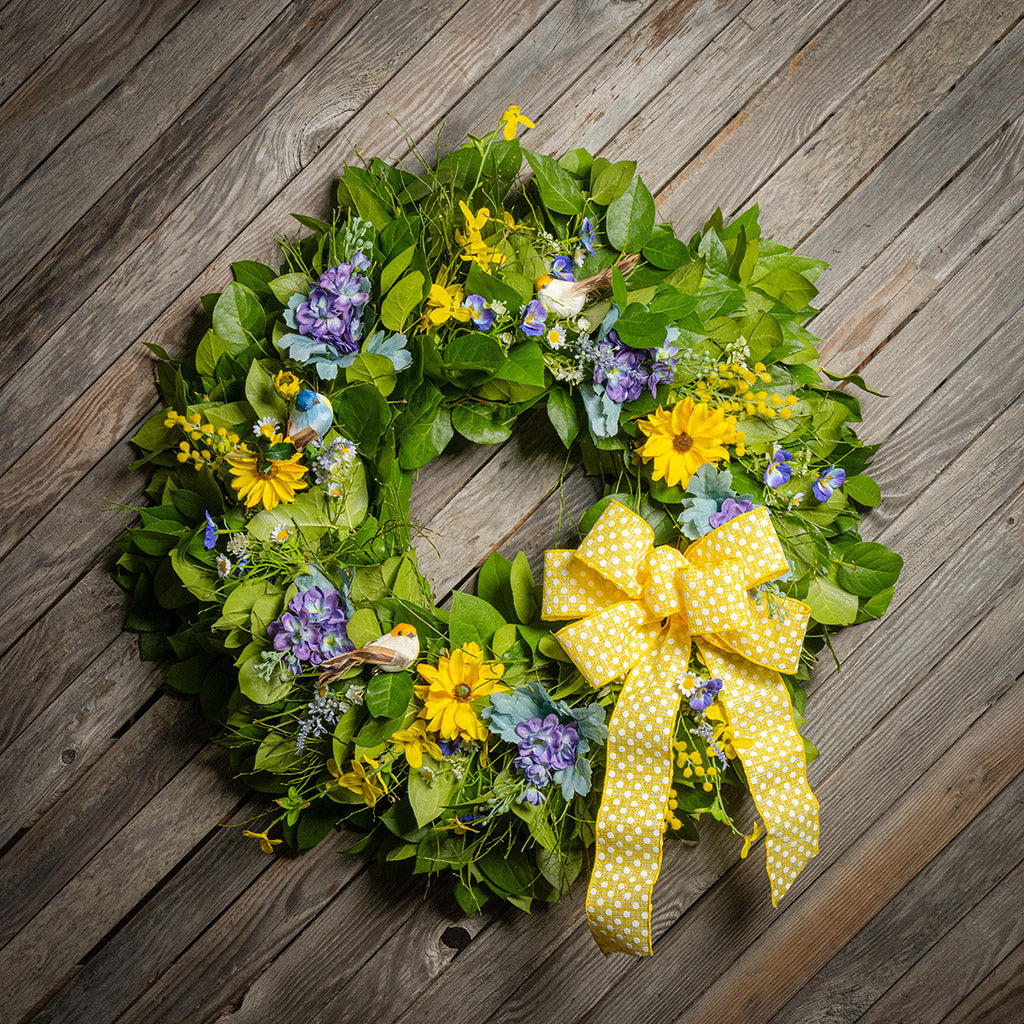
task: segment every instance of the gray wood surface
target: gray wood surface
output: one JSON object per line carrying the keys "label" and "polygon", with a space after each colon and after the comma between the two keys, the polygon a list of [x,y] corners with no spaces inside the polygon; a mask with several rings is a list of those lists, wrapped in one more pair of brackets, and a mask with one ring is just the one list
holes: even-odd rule
{"label": "gray wood surface", "polygon": [[[1010,1024],[1024,1019],[1024,813],[1024,533],[1024,11],[1006,0],[421,0],[277,0],[134,4],[124,0],[0,3],[0,313],[8,331],[0,352],[0,903],[0,1022],[364,1022],[479,1021]],[[160,668],[137,661],[133,638],[120,630],[125,601],[109,577],[114,539],[143,495],[125,440],[157,405],[144,340],[180,352],[194,342],[200,295],[223,287],[231,260],[269,257],[292,212],[322,213],[339,166],[354,153],[402,159],[410,137],[425,148],[483,131],[514,101],[537,122],[525,142],[548,153],[583,145],[614,158],[633,158],[681,235],[696,229],[718,205],[729,217],[756,200],[768,234],[832,264],[818,281],[823,361],[837,372],[862,372],[890,398],[865,397],[862,434],[886,443],[873,469],[886,497],[862,532],[903,552],[907,564],[888,615],[836,638],[843,671],[823,660],[812,677],[807,734],[823,752],[808,774],[822,805],[822,850],[773,912],[759,855],[741,862],[730,838],[706,828],[701,844],[670,843],[654,899],[655,958],[601,958],[586,927],[581,886],[560,905],[527,915],[508,909],[467,919],[420,879],[396,884],[363,858],[341,856],[349,837],[337,833],[303,858],[267,857],[238,834],[261,804],[228,776],[226,756],[190,701],[162,690]],[[459,444],[420,473],[413,499],[419,554],[439,598],[472,582],[489,552],[525,550],[533,565],[595,495],[594,481],[569,468],[542,413],[495,449]]]}

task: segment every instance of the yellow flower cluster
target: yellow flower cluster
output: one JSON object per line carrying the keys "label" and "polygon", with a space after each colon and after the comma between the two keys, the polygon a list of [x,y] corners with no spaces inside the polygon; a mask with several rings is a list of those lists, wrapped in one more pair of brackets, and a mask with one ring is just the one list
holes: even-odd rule
{"label": "yellow flower cluster", "polygon": [[[460,201],[460,207],[466,222],[466,235],[456,230],[455,234],[456,242],[465,249],[462,260],[476,262],[484,271],[488,270],[491,264],[500,265],[505,257],[503,250],[484,242],[482,235],[483,229],[491,219],[490,210],[484,206],[474,214],[464,201]],[[506,211],[503,216],[504,227],[508,230],[515,229],[515,221],[511,214]]]}
{"label": "yellow flower cluster", "polygon": [[670,828],[675,830],[681,828],[683,823],[679,818],[676,813],[678,809],[678,792],[673,786],[669,791],[669,797],[665,812],[665,825],[666,829]]}
{"label": "yellow flower cluster", "polygon": [[710,746],[705,748],[704,754],[695,749],[691,751],[685,742],[678,741],[674,745],[677,753],[676,762],[677,766],[683,769],[682,774],[684,778],[688,779],[692,778],[703,779],[702,788],[705,792],[711,792],[714,787],[712,780],[717,774],[718,770],[713,762],[714,751]]}
{"label": "yellow flower cluster", "polygon": [[745,413],[750,416],[756,415],[769,419],[777,418],[789,419],[797,399],[795,395],[781,396],[755,387],[760,383],[772,383],[772,377],[763,363],[757,361],[752,370],[741,362],[735,361],[730,363],[721,363],[702,381],[696,385],[695,393],[700,400],[711,403],[724,398],[721,408],[726,412]]}
{"label": "yellow flower cluster", "polygon": [[173,410],[168,410],[164,423],[168,429],[179,425],[189,439],[178,444],[177,460],[182,463],[191,462],[197,471],[206,465],[216,468],[224,456],[233,450],[239,441],[238,434],[230,433],[224,428],[215,428],[210,422],[204,422],[200,413],[192,413],[187,417]]}

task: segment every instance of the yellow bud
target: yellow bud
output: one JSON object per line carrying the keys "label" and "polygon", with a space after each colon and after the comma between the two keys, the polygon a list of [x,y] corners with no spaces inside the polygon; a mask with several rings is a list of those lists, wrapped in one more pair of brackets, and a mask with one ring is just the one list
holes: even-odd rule
{"label": "yellow bud", "polygon": [[765,371],[766,367],[762,362],[756,362],[754,368],[756,371],[761,372]]}
{"label": "yellow bud", "polygon": [[198,413],[193,413],[188,417],[188,421],[193,424],[197,425],[201,422],[202,416]]}
{"label": "yellow bud", "polygon": [[180,463],[184,463],[189,461],[189,455],[185,451],[177,453],[177,459]]}
{"label": "yellow bud", "polygon": [[207,460],[211,460],[212,456],[211,452],[207,449],[203,449],[201,453],[202,457]]}
{"label": "yellow bud", "polygon": [[770,395],[770,404],[774,406],[779,406],[783,404],[783,397],[777,394]]}
{"label": "yellow bud", "polygon": [[702,787],[705,792],[710,792],[713,790],[713,786],[711,782],[706,781]]}
{"label": "yellow bud", "polygon": [[688,778],[692,777],[693,773],[692,769],[688,767],[682,772],[684,778]]}
{"label": "yellow bud", "polygon": [[791,418],[791,410],[787,408],[783,408],[780,412],[780,418],[787,419]]}
{"label": "yellow bud", "polygon": [[796,395],[788,395],[785,399],[785,405],[795,405],[798,399],[797,399]]}
{"label": "yellow bud", "polygon": [[188,452],[190,449],[189,443],[184,441],[179,443],[178,448],[183,452]]}
{"label": "yellow bud", "polygon": [[698,765],[693,768],[696,777],[700,778],[705,776],[705,770],[702,765]]}
{"label": "yellow bud", "polygon": [[745,410],[748,415],[754,415],[756,411],[756,407],[753,402],[745,402]]}

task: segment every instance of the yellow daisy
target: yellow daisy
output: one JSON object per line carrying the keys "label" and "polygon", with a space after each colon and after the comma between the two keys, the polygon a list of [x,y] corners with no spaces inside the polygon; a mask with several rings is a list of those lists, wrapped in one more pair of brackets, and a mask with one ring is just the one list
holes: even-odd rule
{"label": "yellow daisy", "polygon": [[283,841],[279,839],[270,839],[266,833],[256,832],[248,830],[243,830],[243,836],[258,839],[261,850],[266,853],[273,853],[275,845],[280,845]]}
{"label": "yellow daisy", "polygon": [[251,508],[262,502],[265,508],[272,510],[279,504],[287,504],[294,500],[296,491],[306,488],[308,484],[302,479],[307,471],[307,467],[298,463],[299,453],[286,460],[262,459],[258,456],[243,449],[226,457],[233,477],[231,484],[247,507]]}
{"label": "yellow daisy", "polygon": [[504,665],[484,662],[480,647],[471,641],[447,656],[440,657],[437,667],[426,664],[419,664],[416,668],[427,684],[415,686],[417,695],[425,704],[419,716],[427,721],[426,729],[448,740],[459,738],[481,742],[486,739],[487,731],[471,702],[509,688],[498,682],[504,671]]}
{"label": "yellow daisy", "polygon": [[377,774],[382,765],[373,758],[364,756],[363,759],[370,768],[369,772],[357,759],[351,762],[351,772],[343,773],[333,758],[328,760],[327,767],[333,778],[327,787],[336,786],[345,788],[362,796],[365,804],[369,807],[375,806],[379,796],[385,795],[388,791],[385,781]]}
{"label": "yellow daisy", "polygon": [[694,404],[692,397],[688,397],[669,411],[661,407],[637,424],[648,440],[636,451],[643,459],[654,463],[652,477],[655,481],[664,479],[667,485],[686,487],[694,473],[701,465],[729,459],[729,454],[724,446],[737,440],[735,417],[726,417],[719,409],[709,409],[705,403]]}
{"label": "yellow daisy", "polygon": [[528,128],[534,127],[534,122],[521,114],[521,109],[519,105],[510,105],[507,109],[501,116],[501,120],[503,124],[503,135],[505,139],[510,141],[516,137],[518,126],[521,124]]}

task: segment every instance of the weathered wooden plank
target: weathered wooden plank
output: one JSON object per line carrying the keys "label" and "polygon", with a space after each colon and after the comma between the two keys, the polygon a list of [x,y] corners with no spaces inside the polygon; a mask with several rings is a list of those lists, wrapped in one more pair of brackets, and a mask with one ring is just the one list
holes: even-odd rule
{"label": "weathered wooden plank", "polygon": [[[194,756],[215,730],[202,717],[194,702],[165,696],[111,748],[75,786],[0,859],[0,897],[6,910],[0,923],[0,946],[5,945],[177,772]],[[9,791],[5,772],[5,791]]]}
{"label": "weathered wooden plank", "polygon": [[1024,111],[1024,24],[1019,23],[974,66],[938,106],[928,114],[808,237],[807,249],[830,263],[829,280],[832,289],[852,278],[906,226],[931,197],[947,184],[974,154]]}
{"label": "weathered wooden plank", "polygon": [[[899,382],[899,390],[893,390],[887,400],[865,394],[861,405],[865,417],[878,422],[871,435],[879,443],[890,436],[924,396],[932,392],[978,345],[979,334],[987,335],[1010,319],[1024,302],[1007,261],[1014,260],[1024,234],[1024,210],[1020,210],[986,246],[971,259],[901,331],[872,357],[869,371],[875,380]],[[910,353],[927,353],[927,358],[913,358]],[[1020,353],[1022,349],[1019,342],[1010,351]]]}
{"label": "weathered wooden plank", "polygon": [[241,7],[199,4],[119,84],[0,207],[0,236],[7,240],[0,253],[0,290],[5,291],[14,285],[156,139],[235,58],[283,10],[284,0],[256,0]]}
{"label": "weathered wooden plank", "polygon": [[[5,198],[92,110],[189,10],[176,0],[161,0],[145,5],[106,2],[0,106],[0,133],[18,141],[18,146],[7,146],[0,172],[0,202]],[[109,47],[113,37],[123,41],[117,49]],[[105,51],[103,60],[97,60],[97,54]]]}
{"label": "weathered wooden plank", "polygon": [[50,705],[109,644],[125,619],[125,597],[106,570],[97,568],[91,571],[76,584],[74,593],[63,598],[28,631],[0,661],[0,704],[7,709],[0,728],[0,751],[7,747],[37,715]]}
{"label": "weathered wooden plank", "polygon": [[101,4],[103,0],[57,0],[53,3],[41,5],[34,0],[11,0],[0,12],[0,99],[6,99],[52,51],[58,48]]}
{"label": "weathered wooden plank", "polygon": [[0,1008],[4,1021],[16,1021],[31,1008],[146,894],[242,798],[242,788],[227,778],[225,751],[210,747],[201,752],[158,793],[0,952],[0,979],[6,979],[7,997]]}
{"label": "weathered wooden plank", "polygon": [[849,372],[861,365],[961,268],[962,264],[991,240],[998,230],[1024,206],[1021,182],[1024,177],[1024,118],[1018,118],[967,165],[872,263],[837,294],[828,285],[828,274],[821,280],[831,296],[811,328],[825,340],[819,351],[828,364],[839,372]]}
{"label": "weathered wooden plank", "polygon": [[[335,834],[300,861],[276,861],[224,916],[215,923],[121,1018],[125,1024],[161,1019],[170,1014],[183,1014],[183,1019],[202,1020],[225,1019],[267,1021],[266,1006],[284,1005],[278,1019],[304,1019],[296,1016],[303,1006],[312,1014],[308,1019],[321,1019],[318,1014],[330,991],[343,991],[354,971],[409,916],[416,886],[382,882],[374,869],[365,869],[358,858],[338,858],[346,840]],[[282,989],[266,966],[275,958],[295,961],[289,988]]]}
{"label": "weathered wooden plank", "polygon": [[[969,0],[946,0],[933,11],[917,31],[835,111],[757,191],[756,198],[761,207],[764,230],[771,237],[794,241],[808,234],[856,183],[866,177],[922,118],[930,114],[976,62],[1020,17],[1019,6],[1011,2],[980,5]],[[687,193],[695,197],[694,184],[684,172]],[[738,195],[735,210],[747,197]]]}
{"label": "weathered wooden plank", "polygon": [[123,633],[0,754],[0,780],[5,796],[0,814],[0,843],[6,842],[19,830],[30,826],[91,768],[113,745],[117,731],[156,692],[162,672],[151,663],[140,663],[134,637]]}
{"label": "weathered wooden plank", "polygon": [[[59,241],[52,251],[0,303],[0,316],[16,316],[23,327],[18,348],[0,353],[0,381],[6,381],[59,326],[66,322],[127,256],[147,241],[170,212],[186,198],[257,125],[269,118],[261,133],[264,145],[269,138],[296,146],[285,126],[302,126],[309,136],[302,147],[305,152],[325,130],[324,119],[342,116],[321,107],[330,90],[310,80],[309,73],[320,61],[336,80],[346,82],[346,107],[357,106],[379,88],[393,65],[373,61],[373,42],[388,47],[388,25],[396,22],[387,6],[375,17],[364,18],[374,0],[338,5],[337,0],[317,0],[305,6],[289,5],[259,37],[184,112]],[[269,174],[286,175],[293,168],[283,159],[258,163],[259,176],[246,175],[251,187],[243,193],[234,189],[234,213],[240,226],[259,206],[260,180]],[[459,4],[443,3],[418,7],[403,23],[409,45],[424,40]],[[205,250],[179,238],[179,255],[170,248],[155,255],[165,271],[183,261],[198,272]],[[156,299],[177,277],[155,279],[149,298]],[[265,75],[265,67],[279,63],[282,51],[289,57],[277,75]]]}
{"label": "weathered wooden plank", "polygon": [[[934,3],[882,5],[866,0],[847,3],[763,90],[746,103],[730,124],[663,188],[659,196],[663,210],[677,211],[682,218],[683,237],[700,226],[718,207],[731,214],[750,204],[750,195],[781,165],[823,125],[859,110],[850,97],[867,88],[864,81],[886,76],[890,90],[899,82],[901,103],[888,105],[900,127],[897,139],[918,120],[910,69],[931,86],[940,75],[953,76],[958,68],[965,71],[999,34],[985,31],[990,20],[1005,28],[1016,16],[990,9],[982,20],[972,15],[970,0],[957,0],[963,22],[983,21],[962,40],[959,35],[938,36],[945,44],[936,47],[934,25],[939,11],[951,5]],[[809,215],[782,222],[766,198],[763,205],[762,225],[766,235],[791,244],[808,233],[818,219]],[[849,180],[825,174],[830,168],[820,152],[806,170],[832,198],[849,188]],[[887,151],[883,148],[868,169]],[[908,102],[903,102],[905,79]],[[952,61],[946,51],[957,51]]]}
{"label": "weathered wooden plank", "polygon": [[[222,985],[229,986],[248,970],[258,969],[261,957],[261,930],[287,919],[286,934],[292,934],[327,901],[358,865],[339,862],[337,837],[327,840],[302,858],[267,857],[253,841],[241,838],[239,830],[256,809],[251,800],[233,817],[228,828],[216,827],[210,837],[94,952],[76,974],[53,995],[35,1021],[65,1024],[115,1020],[154,985],[162,984],[163,973],[180,955],[186,958],[196,989],[202,984],[204,972],[220,975]],[[248,900],[253,889],[259,889],[264,903],[238,939],[240,948],[228,955],[225,949],[211,949],[208,929],[239,900]],[[157,1019],[185,1019],[184,1011],[167,1004]],[[206,959],[195,960],[197,939]]]}
{"label": "weathered wooden plank", "polygon": [[944,1019],[942,1024],[1011,1024],[1024,1016],[1024,943],[1015,950]]}
{"label": "weathered wooden plank", "polygon": [[[938,1024],[948,1012],[995,968],[1024,940],[1024,919],[1010,908],[1019,908],[1024,902],[1024,865],[1019,865],[1010,874],[939,941],[859,1019],[863,1023],[902,1019],[927,1024]],[[1009,811],[1019,821],[1023,801],[1019,799]],[[955,886],[964,885],[962,874],[949,880]],[[1019,853],[1019,830],[1016,843],[1011,840],[1010,848]],[[965,860],[973,861],[980,851],[972,851]],[[972,951],[969,959],[964,956],[964,949]]]}
{"label": "weathered wooden plank", "polygon": [[[1024,800],[1024,777],[1019,776],[986,809],[839,952],[771,1018],[771,1024],[802,1024],[810,1020],[828,1020],[834,1024],[856,1021],[884,993],[901,979],[943,935],[959,935],[965,917],[987,894],[998,893],[1005,909],[1005,875],[1020,862],[1019,818]],[[906,1008],[896,1019],[925,1022],[923,1007]],[[961,958],[966,944],[960,943]]]}

